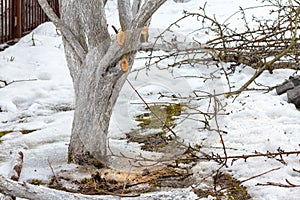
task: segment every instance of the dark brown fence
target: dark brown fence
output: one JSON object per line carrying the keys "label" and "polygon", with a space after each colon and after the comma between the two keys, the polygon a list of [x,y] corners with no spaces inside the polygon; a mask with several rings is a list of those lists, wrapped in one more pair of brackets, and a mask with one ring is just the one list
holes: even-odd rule
{"label": "dark brown fence", "polygon": [[[12,42],[26,34],[42,23],[49,20],[45,14],[42,10],[37,1],[38,0],[0,0],[0,44],[7,42],[7,43]],[[54,10],[58,14],[59,12],[59,7],[58,0],[50,0],[49,3]]]}

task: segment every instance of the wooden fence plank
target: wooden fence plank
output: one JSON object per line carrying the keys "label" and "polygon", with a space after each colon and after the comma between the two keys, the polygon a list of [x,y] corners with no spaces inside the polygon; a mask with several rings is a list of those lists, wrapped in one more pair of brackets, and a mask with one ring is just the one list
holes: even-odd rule
{"label": "wooden fence plank", "polygon": [[16,22],[15,27],[17,28],[15,29],[16,31],[15,37],[18,38],[22,37],[22,0],[17,0],[15,1],[16,5],[16,16],[15,14],[16,20],[15,20]]}
{"label": "wooden fence plank", "polygon": [[[18,39],[31,31],[39,25],[49,20],[45,15],[39,5],[37,0],[0,0],[0,44],[12,42],[16,39]],[[50,4],[59,16],[59,0],[50,0]]]}

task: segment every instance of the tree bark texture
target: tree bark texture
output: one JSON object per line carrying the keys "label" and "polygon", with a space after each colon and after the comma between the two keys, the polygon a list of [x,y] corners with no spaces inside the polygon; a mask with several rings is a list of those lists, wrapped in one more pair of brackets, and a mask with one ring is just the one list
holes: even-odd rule
{"label": "tree bark texture", "polygon": [[191,196],[196,200],[196,195],[192,194],[189,189],[178,189],[168,192],[152,193],[146,194],[142,194],[138,197],[134,197],[122,198],[120,196],[104,195],[99,196],[97,195],[84,195],[76,193],[71,193],[63,191],[52,189],[42,186],[33,185],[28,183],[22,183],[7,179],[0,174],[0,193],[32,200],[74,200],[117,200],[121,199],[132,200],[145,200],[168,199],[185,199]]}
{"label": "tree bark texture", "polygon": [[[13,161],[12,166],[12,168],[9,174],[9,178],[14,181],[18,181],[20,177],[21,172],[23,165],[23,154],[21,151],[17,153],[16,157]],[[9,194],[4,196],[3,200],[16,200],[16,197],[13,195]]]}
{"label": "tree bark texture", "polygon": [[60,10],[61,18],[57,17],[46,0],[38,0],[41,6],[47,15],[62,32],[66,58],[67,62],[73,82],[75,95],[75,111],[71,137],[68,154],[69,162],[74,162],[81,165],[88,164],[92,164],[98,167],[102,167],[107,164],[107,137],[109,122],[112,112],[120,91],[127,78],[128,74],[121,70],[120,65],[120,61],[125,59],[128,64],[128,70],[129,72],[133,64],[134,57],[139,46],[139,38],[143,27],[153,14],[167,0],[134,0],[132,6],[128,0],[118,0],[119,21],[122,32],[126,34],[126,40],[124,44],[117,43],[116,38],[109,35],[104,6],[108,2],[105,0],[60,1]]}
{"label": "tree bark texture", "polygon": [[75,194],[48,188],[43,186],[38,186],[26,183],[19,183],[15,181],[8,179],[4,178],[1,174],[0,176],[0,193],[13,196],[29,199],[36,200],[52,200],[57,199],[78,200],[114,200],[119,199],[118,197],[108,196],[91,196],[79,194]]}

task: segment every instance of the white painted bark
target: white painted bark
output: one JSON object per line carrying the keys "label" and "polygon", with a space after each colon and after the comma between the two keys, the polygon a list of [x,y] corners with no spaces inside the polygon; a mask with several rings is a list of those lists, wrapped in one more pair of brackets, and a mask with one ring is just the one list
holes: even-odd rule
{"label": "white painted bark", "polygon": [[43,186],[38,186],[26,183],[19,183],[15,181],[8,179],[7,179],[1,175],[0,176],[0,193],[13,196],[29,199],[36,200],[52,200],[57,199],[78,200],[114,200],[119,199],[119,197],[107,196],[93,196],[78,194],[68,193],[68,192],[51,189]]}
{"label": "white painted bark", "polygon": [[113,37],[112,39],[108,32],[104,6],[108,0],[60,1],[60,9],[61,19],[58,18],[50,7],[46,0],[38,0],[43,9],[49,17],[62,32],[66,57],[71,76],[72,75],[75,94],[75,109],[71,140],[69,146],[69,161],[79,164],[93,164],[99,167],[108,161],[107,154],[107,135],[109,123],[112,111],[121,89],[126,80],[128,73],[122,72],[119,65],[119,61],[125,57],[129,63],[129,71],[131,69],[136,51],[138,50],[140,33],[141,29],[154,13],[167,0],[146,0],[141,6],[141,0],[135,0],[135,10],[132,14],[132,7],[129,0],[118,0],[119,17],[121,25],[123,31],[127,32],[128,38],[124,46],[119,46]]}
{"label": "white painted bark", "polygon": [[134,16],[135,17],[140,9],[142,4],[142,0],[134,0],[132,6],[132,16]]}
{"label": "white painted bark", "polygon": [[58,199],[67,200],[117,200],[121,199],[142,200],[170,199],[196,199],[196,195],[189,191],[191,189],[179,189],[169,192],[142,194],[138,197],[130,197],[130,193],[128,198],[121,198],[121,196],[104,195],[100,196],[92,195],[85,195],[56,190],[41,186],[32,185],[27,183],[20,183],[6,178],[0,175],[0,192],[9,195],[19,197],[27,199],[38,200],[54,200]]}
{"label": "white painted bark", "polygon": [[[16,155],[16,157],[13,161],[12,166],[12,168],[9,174],[10,179],[16,181],[18,181],[20,176],[23,165],[23,154],[22,152],[18,152]],[[4,196],[3,200],[14,200],[16,199],[15,195],[8,194]]]}

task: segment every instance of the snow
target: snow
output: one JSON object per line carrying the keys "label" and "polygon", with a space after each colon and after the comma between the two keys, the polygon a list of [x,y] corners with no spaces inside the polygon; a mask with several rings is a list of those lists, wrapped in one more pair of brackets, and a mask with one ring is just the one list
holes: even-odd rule
{"label": "snow", "polygon": [[[34,179],[48,180],[52,174],[48,163],[48,159],[56,171],[74,168],[75,166],[67,164],[67,149],[71,131],[74,103],[74,97],[71,78],[65,60],[62,40],[52,23],[48,22],[38,27],[31,33],[22,38],[18,43],[0,52],[0,79],[9,82],[20,80],[0,89],[0,131],[13,130],[13,132],[2,137],[3,141],[0,145],[0,174],[7,176],[11,167],[11,162],[16,152],[20,151],[24,152],[24,165],[21,176],[20,181]],[[299,150],[300,113],[293,105],[288,103],[285,95],[278,96],[274,91],[267,93],[257,92],[242,93],[237,99],[219,97],[220,102],[225,106],[224,115],[218,115],[219,124],[221,129],[227,132],[223,137],[229,156],[271,152],[277,152],[278,148],[287,151]],[[136,70],[129,75],[129,79],[147,102],[165,102],[169,99],[159,97],[158,93],[190,95],[193,90],[202,90],[212,93],[221,93],[227,90],[226,79],[222,77],[204,82],[197,78],[183,78],[188,75],[207,76],[216,69],[215,66],[197,68],[183,67],[173,71],[161,70],[153,67],[148,71],[144,70],[147,53],[139,52],[133,68]],[[286,165],[274,159],[263,157],[248,158],[246,162],[242,159],[237,161],[222,170],[229,172],[237,179],[244,180],[272,169],[280,168],[269,173],[252,179],[243,183],[246,187],[253,199],[267,200],[282,199],[299,199],[300,192],[299,188],[287,188],[271,186],[257,186],[257,183],[265,183],[269,182],[284,183],[286,179],[295,184],[300,184],[300,174],[292,170],[300,168],[299,155],[291,155],[284,158]],[[125,133],[136,127],[135,116],[143,112],[144,106],[127,82],[123,87],[112,117],[109,131],[110,145],[113,150],[128,155],[140,154],[139,145],[135,144],[128,144],[124,139]],[[174,130],[186,143],[203,145],[202,151],[223,154],[218,133],[199,130],[203,124],[190,119],[184,120],[176,126]],[[199,1],[190,1],[186,3],[175,3],[169,0],[155,15],[151,22],[152,32],[160,32],[181,16],[183,9],[196,12],[203,2]],[[220,1],[216,0],[209,0],[206,6],[208,14],[214,14],[220,22],[225,22],[240,6],[249,7],[258,5],[260,1],[250,0],[245,1],[231,0]],[[198,32],[192,33],[198,24],[192,19],[188,19],[175,31],[178,36],[189,35],[199,41],[204,41],[214,36]],[[278,84],[295,72],[291,70],[276,70],[272,75],[265,71],[256,81],[271,86]],[[164,199],[165,195],[173,193],[174,199],[197,199],[196,195],[188,189],[179,189],[171,191],[144,195]],[[194,173],[199,175],[199,179],[218,169],[218,165],[212,161],[201,161],[193,169]],[[231,84],[238,88],[255,73],[253,69],[240,67],[242,71],[231,76]],[[110,0],[107,8],[108,24],[118,24],[116,17],[116,2]],[[208,108],[209,103],[205,101],[193,101],[192,105],[202,110]],[[233,20],[232,26],[240,26],[240,15],[234,15],[229,19]],[[269,17],[265,7],[258,9],[256,14],[266,18]],[[37,131],[27,134],[19,133],[23,129]],[[147,156],[163,156],[160,154],[142,153]],[[159,66],[166,67],[169,60]],[[251,9],[245,13],[251,17]],[[164,52],[154,52],[158,55]],[[211,125],[215,126],[212,120]]]}

